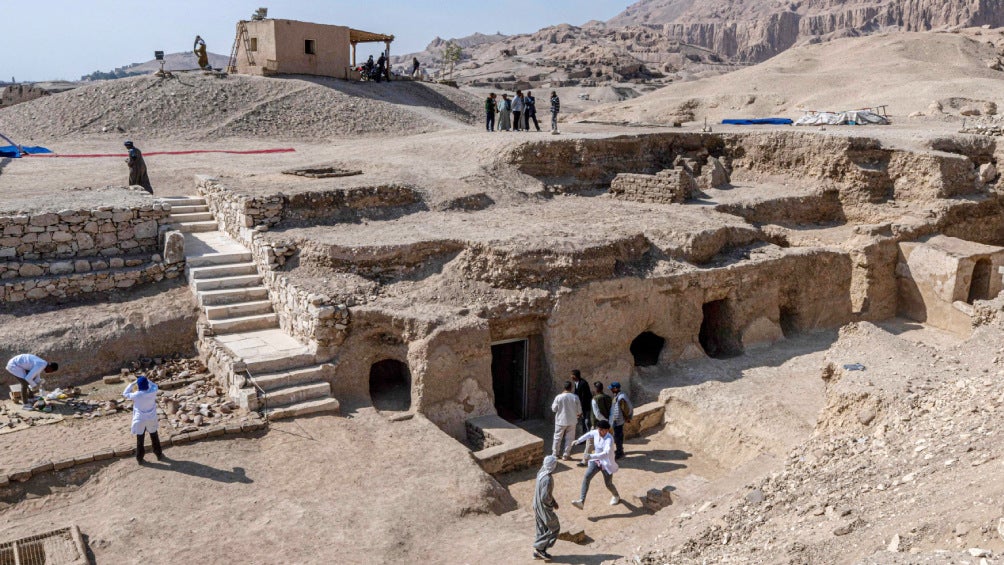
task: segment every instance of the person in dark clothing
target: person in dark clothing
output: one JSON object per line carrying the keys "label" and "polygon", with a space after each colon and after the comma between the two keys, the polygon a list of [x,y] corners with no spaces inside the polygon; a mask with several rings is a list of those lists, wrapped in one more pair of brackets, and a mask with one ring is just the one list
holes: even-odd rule
{"label": "person in dark clothing", "polygon": [[537,132],[541,131],[536,115],[535,98],[529,90],[525,96],[524,120],[525,124],[524,129],[529,132],[530,124],[530,120],[532,120]]}
{"label": "person in dark clothing", "polygon": [[558,134],[558,115],[560,112],[560,100],[556,92],[552,91],[550,100],[551,114],[551,134]]}
{"label": "person in dark clothing", "polygon": [[524,97],[521,91],[517,90],[515,96],[512,101],[512,108],[513,116],[512,127],[513,131],[519,131],[523,129],[523,120],[522,116],[525,105]]}
{"label": "person in dark clothing", "polygon": [[418,74],[420,66],[420,63],[417,57],[413,57],[413,69],[411,74],[412,78],[415,78]]}
{"label": "person in dark clothing", "polygon": [[487,131],[493,132],[495,127],[495,117],[497,106],[496,96],[494,92],[491,92],[485,102],[486,122]]}
{"label": "person in dark clothing", "polygon": [[154,193],[148,176],[145,161],[140,150],[134,146],[133,142],[125,140],[124,145],[128,151],[128,157],[126,161],[129,168],[129,186],[139,185],[152,195]]}
{"label": "person in dark clothing", "polygon": [[582,430],[575,433],[577,437],[591,430],[589,424],[590,420],[592,396],[589,385],[586,381],[581,378],[581,371],[572,369],[571,373],[573,386],[573,393],[577,396],[581,403],[582,411],[578,423]]}
{"label": "person in dark clothing", "polygon": [[380,82],[381,78],[385,76],[389,81],[389,76],[387,68],[387,59],[384,53],[382,53],[377,61],[378,74],[377,75],[377,82]]}

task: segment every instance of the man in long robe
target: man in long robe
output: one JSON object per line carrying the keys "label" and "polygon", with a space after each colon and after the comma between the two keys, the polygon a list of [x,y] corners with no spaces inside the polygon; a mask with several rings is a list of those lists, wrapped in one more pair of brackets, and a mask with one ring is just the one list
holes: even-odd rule
{"label": "man in long robe", "polygon": [[130,141],[123,143],[128,150],[128,157],[126,161],[129,168],[129,186],[139,185],[152,195],[153,191],[147,172],[147,168],[141,151]]}
{"label": "man in long robe", "polygon": [[546,551],[556,543],[560,532],[559,520],[555,512],[558,508],[558,504],[553,496],[553,473],[557,464],[557,458],[552,455],[545,457],[542,467],[537,475],[533,506],[536,523],[536,533],[533,556],[536,559],[551,560],[551,555]]}

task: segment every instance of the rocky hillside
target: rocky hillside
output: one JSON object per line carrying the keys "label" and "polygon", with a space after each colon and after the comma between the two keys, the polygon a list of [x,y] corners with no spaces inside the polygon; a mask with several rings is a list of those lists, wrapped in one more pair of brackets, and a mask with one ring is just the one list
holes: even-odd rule
{"label": "rocky hillside", "polygon": [[815,41],[864,34],[882,30],[921,31],[957,26],[1004,25],[1004,3],[999,0],[959,0],[948,2],[941,0],[763,0],[641,0],[608,22],[607,26],[618,27],[642,25],[658,27],[677,40],[710,49],[722,57],[749,62],[763,61],[803,41]]}

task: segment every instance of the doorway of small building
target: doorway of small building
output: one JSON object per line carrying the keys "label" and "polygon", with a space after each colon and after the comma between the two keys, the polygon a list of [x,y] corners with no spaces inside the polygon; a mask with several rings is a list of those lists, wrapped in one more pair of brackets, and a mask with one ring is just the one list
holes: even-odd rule
{"label": "doorway of small building", "polygon": [[795,308],[789,305],[781,305],[779,313],[779,321],[782,332],[785,338],[790,338],[798,332],[797,312]]}
{"label": "doorway of small building", "polygon": [[370,370],[369,383],[371,399],[375,408],[382,411],[406,411],[410,409],[411,403],[411,377],[410,372],[406,364],[400,361],[392,359],[385,359],[373,364]]}
{"label": "doorway of small building", "polygon": [[527,418],[527,382],[528,340],[524,339],[493,343],[491,347],[492,357],[492,377],[496,411],[500,417],[509,421],[519,421]]}
{"label": "doorway of small building", "polygon": [[974,266],[967,302],[970,304],[977,300],[988,300],[993,298],[990,294],[990,289],[992,277],[992,262],[988,259],[979,259]]}
{"label": "doorway of small building", "polygon": [[630,351],[634,359],[634,365],[637,367],[646,367],[658,365],[660,355],[665,344],[665,339],[650,331],[646,331],[637,336],[632,342],[630,346]]}
{"label": "doorway of small building", "polygon": [[734,322],[731,304],[727,298],[706,303],[702,306],[703,318],[699,333],[699,341],[706,354],[711,357],[720,359],[741,355],[743,351]]}

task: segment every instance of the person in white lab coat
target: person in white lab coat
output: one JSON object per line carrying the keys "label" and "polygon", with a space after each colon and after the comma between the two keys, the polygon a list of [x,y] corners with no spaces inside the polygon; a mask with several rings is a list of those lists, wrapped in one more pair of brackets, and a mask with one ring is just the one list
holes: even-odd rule
{"label": "person in white lab coat", "polygon": [[584,504],[591,480],[598,473],[602,473],[605,485],[612,495],[609,505],[617,505],[620,501],[618,490],[613,483],[612,476],[619,468],[615,460],[615,443],[610,424],[606,419],[597,423],[596,429],[589,431],[575,441],[573,445],[584,443],[588,439],[592,440],[594,447],[594,452],[589,455],[589,463],[581,487],[580,498],[571,502],[573,506],[582,509]]}
{"label": "person in white lab coat", "polygon": [[153,450],[158,460],[163,460],[164,456],[160,445],[158,433],[159,424],[158,420],[156,398],[158,388],[156,384],[151,382],[144,376],[139,376],[136,382],[129,384],[123,392],[123,396],[133,402],[133,416],[131,428],[131,433],[137,436],[136,458],[139,464],[144,464],[145,449],[144,442],[146,433],[150,434]]}
{"label": "person in white lab coat", "polygon": [[571,448],[575,433],[576,424],[582,412],[582,408],[579,398],[572,392],[573,386],[571,382],[567,381],[564,386],[564,392],[556,396],[552,404],[552,410],[555,414],[555,429],[552,447],[552,456],[561,457],[562,442],[566,443],[563,457],[567,460],[571,459]]}
{"label": "person in white lab coat", "polygon": [[50,362],[31,354],[21,354],[9,359],[5,369],[22,383],[22,401],[26,409],[32,409],[31,398],[34,390],[39,392],[42,380],[41,373],[52,373],[58,370],[58,363]]}

